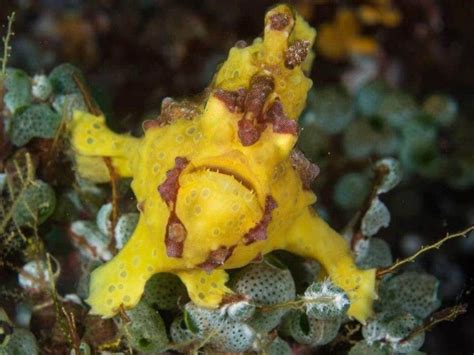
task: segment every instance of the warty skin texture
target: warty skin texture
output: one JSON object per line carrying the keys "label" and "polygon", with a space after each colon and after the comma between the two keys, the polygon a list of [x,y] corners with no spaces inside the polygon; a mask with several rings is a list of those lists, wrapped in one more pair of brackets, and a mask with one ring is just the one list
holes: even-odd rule
{"label": "warty skin texture", "polygon": [[243,266],[274,250],[282,249],[320,262],[331,279],[349,295],[351,302],[348,314],[363,323],[370,315],[375,294],[375,270],[358,270],[354,264],[348,243],[316,215],[311,206],[316,200],[315,194],[304,188],[299,172],[293,166],[290,156],[297,139],[296,122],[305,105],[306,95],[313,82],[304,75],[310,69],[315,31],[298,15],[285,5],[279,5],[268,12],[265,18],[264,40],[257,38],[251,46],[233,46],[226,61],[216,74],[201,104],[178,103],[168,118],[145,123],[145,136],[138,138],[114,133],[107,128],[104,117],[76,111],[71,126],[71,137],[79,175],[98,182],[108,181],[108,173],[102,157],[109,157],[119,176],[133,178],[132,186],[141,212],[138,225],[128,244],[110,261],[92,272],[88,302],[92,313],[108,317],[115,315],[121,307],[132,308],[139,302],[147,280],[155,273],[168,272],[177,274],[186,286],[191,300],[200,306],[216,308],[231,291],[226,286],[228,276],[225,270]]}

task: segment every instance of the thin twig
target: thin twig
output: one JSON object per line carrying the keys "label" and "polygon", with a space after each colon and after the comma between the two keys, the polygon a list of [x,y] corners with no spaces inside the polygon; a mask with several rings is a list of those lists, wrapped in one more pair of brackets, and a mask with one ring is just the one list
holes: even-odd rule
{"label": "thin twig", "polygon": [[55,157],[60,149],[60,145],[62,134],[62,133],[66,131],[67,125],[67,119],[64,112],[63,112],[61,117],[61,121],[59,126],[55,133],[52,144],[50,146],[47,154],[48,160],[46,164],[46,168],[47,170],[51,169],[51,168],[56,161]]}
{"label": "thin twig", "polygon": [[338,334],[337,336],[331,344],[331,348],[333,351],[335,347],[336,348],[338,344],[345,343],[353,345],[357,343],[359,341],[357,336],[355,335],[358,335],[362,327],[363,326],[359,323],[353,322],[348,322],[350,323],[346,323],[343,327],[343,331]]}
{"label": "thin twig", "polygon": [[57,292],[55,283],[55,279],[53,276],[52,266],[51,263],[52,257],[48,252],[46,255],[46,262],[49,276],[50,286],[50,293],[55,309],[56,320],[58,321],[61,329],[63,333],[70,343],[71,347],[73,347],[73,341],[69,333],[67,324],[68,320],[63,317],[64,316],[62,308],[63,308],[60,302]]}
{"label": "thin twig", "polygon": [[423,247],[416,252],[412,255],[402,260],[398,260],[393,264],[389,267],[377,270],[377,278],[381,279],[380,278],[385,275],[394,272],[407,263],[414,262],[416,258],[427,251],[440,248],[442,244],[449,240],[460,237],[466,237],[468,233],[474,230],[474,224],[464,230],[456,233],[451,234],[447,234],[444,238],[438,241],[433,244]]}
{"label": "thin twig", "polygon": [[16,161],[14,162],[17,173],[21,181],[21,188],[15,199],[13,186],[10,186],[10,183],[7,183],[10,193],[12,197],[12,202],[8,211],[3,217],[2,221],[0,225],[0,233],[3,233],[8,224],[13,217],[13,214],[20,200],[22,195],[30,185],[33,181],[34,173],[33,164],[31,160],[31,157],[27,152],[26,157],[26,168],[27,166],[26,179],[22,174],[21,169]]}
{"label": "thin twig", "polygon": [[77,332],[74,315],[71,311],[71,313],[67,312],[63,305],[62,307],[61,305],[61,310],[66,320],[66,324],[68,331],[70,341],[71,345],[75,352],[75,354],[81,354],[80,347],[80,340],[78,335]]}
{"label": "thin twig", "polygon": [[93,99],[91,94],[87,87],[84,84],[77,74],[73,74],[73,78],[80,91],[86,105],[90,113],[97,116],[102,115],[102,111],[100,109],[95,103],[94,99]]}
{"label": "thin twig", "polygon": [[116,249],[115,244],[115,228],[117,223],[119,212],[119,204],[118,202],[119,198],[117,184],[118,179],[118,175],[113,165],[110,157],[105,157],[103,158],[109,172],[111,188],[112,192],[112,210],[111,223],[110,234],[111,236],[109,245],[109,249],[114,253]]}
{"label": "thin twig", "polygon": [[101,351],[105,352],[106,351],[117,350],[119,347],[122,340],[122,336],[119,336],[105,343],[98,345],[98,350]]}
{"label": "thin twig", "polygon": [[262,312],[270,312],[280,308],[286,308],[299,309],[303,307],[308,304],[319,304],[323,303],[325,304],[329,304],[334,302],[334,298],[327,296],[321,296],[313,299],[303,298],[296,300],[289,301],[265,306],[257,306],[258,310]]}
{"label": "thin twig", "polygon": [[132,322],[128,315],[127,314],[123,304],[120,304],[119,309],[119,315],[121,319],[124,323],[126,325],[131,323]]}
{"label": "thin twig", "polygon": [[12,30],[13,23],[15,18],[15,12],[11,12],[13,13],[11,15],[7,17],[8,21],[7,30],[6,36],[2,38],[3,40],[4,47],[3,51],[2,64],[0,75],[0,80],[2,81],[5,76],[6,72],[6,67],[10,53],[11,48],[9,44],[11,38],[14,34]]}
{"label": "thin twig", "polygon": [[437,324],[443,321],[454,321],[458,316],[463,314],[467,312],[467,304],[459,304],[442,310],[434,313],[420,326],[416,328],[406,337],[399,342],[401,343],[405,343],[412,339],[416,336],[424,332],[429,330]]}
{"label": "thin twig", "polygon": [[372,203],[372,200],[377,197],[379,188],[382,183],[385,176],[389,173],[389,169],[386,165],[380,164],[374,170],[375,175],[372,181],[372,188],[370,193],[365,200],[362,207],[358,213],[357,217],[353,226],[351,244],[351,248],[353,251],[359,241],[365,238],[361,230],[362,222],[365,215],[370,208]]}

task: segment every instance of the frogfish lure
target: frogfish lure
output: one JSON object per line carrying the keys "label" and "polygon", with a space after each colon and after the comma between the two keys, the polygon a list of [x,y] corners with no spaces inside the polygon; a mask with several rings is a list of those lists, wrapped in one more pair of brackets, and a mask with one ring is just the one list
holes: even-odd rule
{"label": "frogfish lure", "polygon": [[144,136],[140,138],[115,133],[107,128],[104,117],[76,110],[71,125],[71,138],[78,175],[101,183],[109,179],[103,157],[108,157],[119,177],[132,177],[132,188],[137,198],[140,214],[138,225],[124,248],[111,260],[92,272],[88,301],[93,314],[111,317],[118,313],[121,307],[132,308],[139,302],[148,279],[155,273],[166,272],[177,274],[185,285],[192,301],[199,306],[216,308],[231,291],[226,285],[228,277],[225,269],[240,268],[275,250],[283,250],[319,261],[332,281],[347,293],[351,303],[347,314],[363,323],[370,315],[375,294],[375,269],[361,270],[356,267],[347,241],[325,223],[311,208],[317,197],[308,187],[318,169],[294,149],[298,134],[297,120],[303,109],[312,81],[306,76],[314,56],[312,49],[316,31],[288,6],[280,5],[271,9],[265,16],[264,37],[255,39],[251,45],[240,43],[230,49],[228,57],[215,75],[201,102],[164,100],[159,119],[144,122]]}

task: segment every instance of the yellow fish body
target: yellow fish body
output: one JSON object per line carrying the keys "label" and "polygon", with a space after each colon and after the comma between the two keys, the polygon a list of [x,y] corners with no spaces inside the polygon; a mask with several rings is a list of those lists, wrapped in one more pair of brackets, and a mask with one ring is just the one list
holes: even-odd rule
{"label": "yellow fish body", "polygon": [[272,251],[280,249],[318,260],[334,283],[347,292],[351,302],[348,314],[362,322],[371,314],[375,283],[375,270],[358,270],[354,264],[348,243],[316,215],[310,206],[317,199],[308,186],[315,169],[294,148],[297,138],[297,119],[304,107],[307,93],[313,83],[305,75],[311,65],[315,31],[287,6],[279,5],[268,12],[265,18],[264,39],[258,38],[250,45],[238,45],[230,50],[228,58],[218,71],[201,104],[165,102],[160,120],[144,122],[145,136],[138,138],[114,133],[107,128],[104,117],[76,111],[71,126],[72,144],[76,155],[77,169],[80,175],[96,181],[107,181],[108,175],[102,157],[109,157],[119,176],[133,177],[132,188],[137,198],[141,218],[129,242],[113,259],[92,273],[88,302],[92,313],[108,317],[115,315],[121,307],[132,308],[139,302],[147,280],[155,273],[168,272],[177,274],[185,284],[192,302],[205,307],[218,307],[224,296],[232,291],[225,286],[228,276],[225,269],[242,267]]}

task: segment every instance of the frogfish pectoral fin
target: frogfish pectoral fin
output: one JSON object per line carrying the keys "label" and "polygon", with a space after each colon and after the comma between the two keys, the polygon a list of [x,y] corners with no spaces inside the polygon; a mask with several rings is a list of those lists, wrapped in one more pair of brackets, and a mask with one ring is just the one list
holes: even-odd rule
{"label": "frogfish pectoral fin", "polygon": [[372,315],[372,307],[373,301],[376,297],[375,286],[376,278],[375,269],[362,270],[357,268],[355,264],[347,241],[335,231],[331,228],[309,207],[296,221],[289,235],[288,242],[286,249],[289,251],[304,257],[313,258],[322,264],[332,281],[346,292],[350,300],[351,304],[347,314],[362,323],[365,323],[366,319]]}

